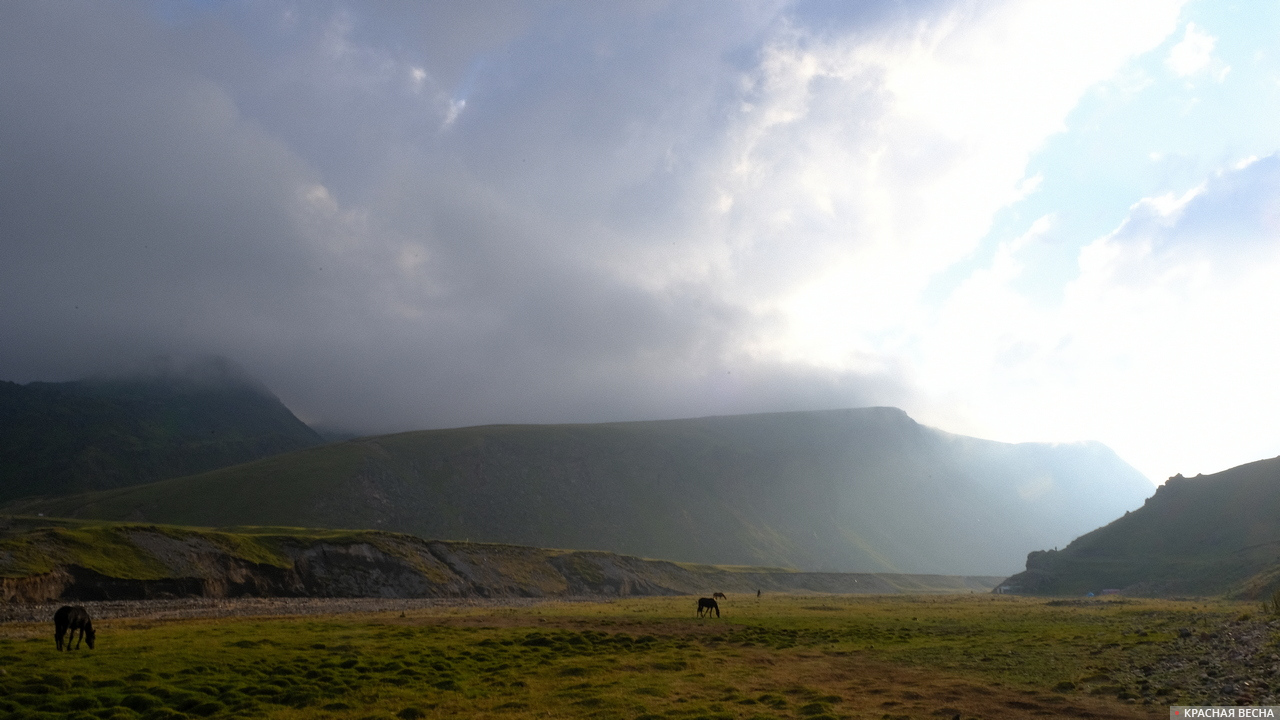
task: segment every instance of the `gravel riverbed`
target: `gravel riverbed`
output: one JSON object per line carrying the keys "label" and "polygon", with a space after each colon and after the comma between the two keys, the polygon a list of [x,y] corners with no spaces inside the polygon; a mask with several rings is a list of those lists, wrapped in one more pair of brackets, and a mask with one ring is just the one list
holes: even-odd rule
{"label": "gravel riverbed", "polygon": [[1199,705],[1280,705],[1280,649],[1275,645],[1280,628],[1280,619],[1264,618],[1243,618],[1213,627],[1183,628],[1160,662],[1130,671],[1129,678],[1141,694],[1181,697]]}

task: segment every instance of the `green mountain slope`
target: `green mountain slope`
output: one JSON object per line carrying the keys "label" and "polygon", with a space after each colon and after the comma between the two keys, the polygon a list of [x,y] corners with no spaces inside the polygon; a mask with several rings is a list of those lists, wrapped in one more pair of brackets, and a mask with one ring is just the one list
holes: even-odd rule
{"label": "green mountain slope", "polygon": [[295,417],[280,401],[260,386],[234,378],[207,378],[151,377],[134,379],[18,384],[0,381],[0,501],[34,495],[57,495],[132,485],[201,472],[320,444],[321,437]]}
{"label": "green mountain slope", "polygon": [[1065,542],[1141,503],[1152,485],[1102,445],[1012,445],[956,436],[919,425],[897,408],[867,408],[596,425],[496,426],[402,433],[319,447],[194,476],[108,492],[10,506],[9,512],[103,519],[132,519],[200,526],[267,525],[386,529],[428,537],[606,551],[703,563],[784,566],[809,570],[1002,575],[1019,566],[1027,548]]}
{"label": "green mountain slope", "polygon": [[1030,553],[1024,571],[1005,582],[1015,591],[1032,594],[1078,595],[1110,588],[1137,595],[1228,595],[1247,598],[1267,596],[1280,586],[1280,457],[1248,464],[1211,475],[1186,478],[1179,475],[1169,479],[1141,508],[1083,536],[1061,550]]}

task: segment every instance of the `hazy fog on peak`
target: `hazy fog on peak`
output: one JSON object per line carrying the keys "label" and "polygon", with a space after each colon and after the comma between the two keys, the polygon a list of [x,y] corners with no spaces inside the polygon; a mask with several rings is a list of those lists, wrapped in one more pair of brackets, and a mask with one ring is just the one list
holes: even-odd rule
{"label": "hazy fog on peak", "polygon": [[[1272,210],[1280,130],[1250,118],[1274,116],[1277,53],[1268,53],[1280,12],[1168,0],[1134,2],[721,0],[702,3],[77,2],[0,4],[0,360],[0,377],[21,382],[75,380],[161,355],[233,357],[308,422],[369,433],[502,422],[583,422],[880,405],[901,406],[928,424],[1002,440],[1097,438],[1159,476],[1280,452],[1271,418],[1269,319],[1276,305]],[[1190,21],[1215,42],[1198,54],[1184,46]]]}
{"label": "hazy fog on peak", "polygon": [[251,389],[268,396],[275,397],[268,387],[231,359],[217,355],[186,356],[182,355],[154,355],[141,361],[98,372],[84,379],[90,383],[132,383],[178,385],[182,386],[220,388],[235,387]]}

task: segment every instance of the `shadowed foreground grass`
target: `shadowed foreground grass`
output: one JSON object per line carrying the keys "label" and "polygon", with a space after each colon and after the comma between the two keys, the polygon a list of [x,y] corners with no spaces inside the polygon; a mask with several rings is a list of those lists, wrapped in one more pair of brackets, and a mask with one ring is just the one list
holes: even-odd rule
{"label": "shadowed foreground grass", "polygon": [[99,622],[97,651],[55,652],[51,625],[0,625],[0,716],[19,718],[369,718],[518,718],[579,717],[692,720],[696,718],[912,718],[1069,716],[1109,718],[1165,717],[1179,690],[1142,685],[1130,671],[1166,656],[1179,628],[1225,621],[1243,611],[1240,605],[1128,600],[1079,605],[1037,599],[975,596],[796,596],[730,597],[721,620],[697,620],[694,597],[633,599],[607,603],[555,603],[529,608],[447,609],[359,616],[161,621],[123,620]]}

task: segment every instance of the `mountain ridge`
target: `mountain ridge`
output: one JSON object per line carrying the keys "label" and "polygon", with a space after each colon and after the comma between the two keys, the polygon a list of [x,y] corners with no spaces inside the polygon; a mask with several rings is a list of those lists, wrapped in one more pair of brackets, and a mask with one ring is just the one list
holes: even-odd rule
{"label": "mountain ridge", "polygon": [[1280,457],[1252,462],[1216,473],[1187,478],[1177,474],[1159,487],[1143,506],[1081,537],[1060,550],[1030,552],[1025,570],[1005,581],[1010,590],[1029,594],[1070,595],[1113,589],[1135,595],[1223,595],[1255,599],[1280,590],[1280,502]]}
{"label": "mountain ridge", "polygon": [[0,502],[33,495],[48,496],[134,485],[197,473],[321,444],[322,438],[298,418],[262,385],[231,372],[192,377],[176,375],[89,379],[57,383],[35,382],[24,385],[0,380]]}
{"label": "mountain ridge", "polygon": [[923,426],[897,408],[861,408],[598,424],[485,426],[397,433],[316,447],[207,473],[96,494],[10,504],[6,512],[205,526],[270,525],[387,529],[427,537],[603,551],[712,564],[784,566],[816,571],[1005,575],[1020,564],[1028,547],[1063,543],[1141,503],[1151,485],[1103,445],[1006,444],[955,435]]}

